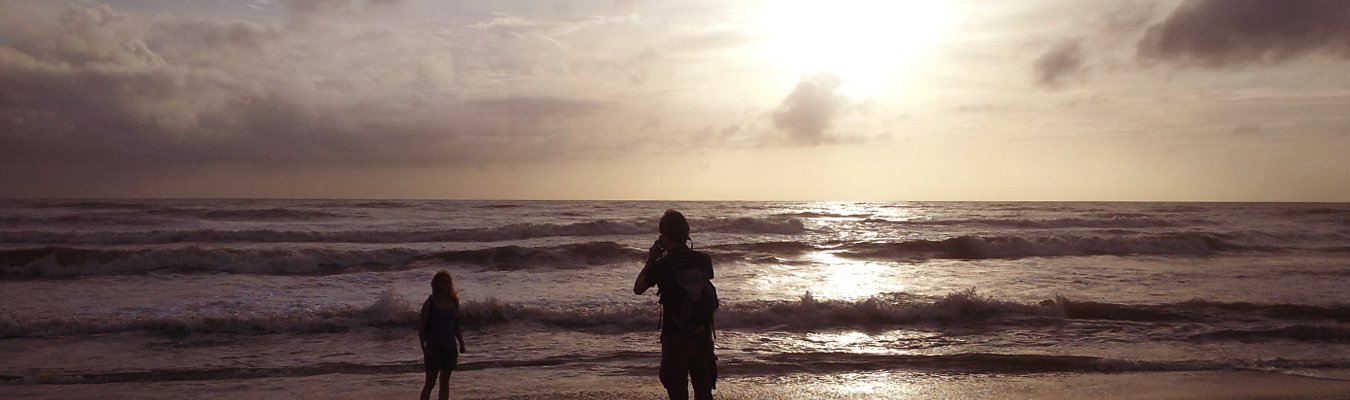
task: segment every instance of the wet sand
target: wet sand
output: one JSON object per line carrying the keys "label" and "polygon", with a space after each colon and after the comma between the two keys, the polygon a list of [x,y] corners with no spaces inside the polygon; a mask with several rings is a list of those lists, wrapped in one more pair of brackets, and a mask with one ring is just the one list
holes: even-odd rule
{"label": "wet sand", "polygon": [[[814,376],[799,374],[769,377],[732,377],[721,381],[715,395],[721,399],[1067,399],[1071,398],[1130,399],[1350,399],[1350,371],[1310,371],[1321,378],[1270,372],[1244,371],[1089,374],[963,375],[899,372],[842,373]],[[414,399],[420,389],[421,377],[413,374],[381,375],[330,374],[306,377],[203,382],[197,381],[71,385],[44,385],[0,384],[0,397],[34,399],[95,398],[175,399],[182,398],[215,399],[256,399],[279,398],[321,399]],[[613,376],[546,370],[503,374],[503,370],[461,372],[452,377],[452,399],[664,399],[657,377]]]}

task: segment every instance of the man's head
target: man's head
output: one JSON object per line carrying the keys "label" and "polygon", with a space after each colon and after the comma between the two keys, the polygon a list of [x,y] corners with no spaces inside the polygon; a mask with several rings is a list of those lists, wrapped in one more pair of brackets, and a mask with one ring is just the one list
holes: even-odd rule
{"label": "man's head", "polygon": [[659,232],[667,239],[673,242],[683,243],[689,240],[689,235],[690,227],[684,215],[678,211],[671,209],[667,209],[661,218],[659,224]]}

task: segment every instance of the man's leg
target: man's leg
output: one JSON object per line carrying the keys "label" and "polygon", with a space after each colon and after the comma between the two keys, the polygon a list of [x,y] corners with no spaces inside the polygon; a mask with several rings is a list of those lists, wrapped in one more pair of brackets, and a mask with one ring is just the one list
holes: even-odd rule
{"label": "man's leg", "polygon": [[661,337],[662,352],[659,376],[661,382],[667,391],[670,400],[688,400],[688,372],[690,348],[684,339],[671,337]]}
{"label": "man's leg", "polygon": [[716,377],[716,358],[713,352],[712,342],[707,343],[698,343],[690,347],[689,373],[694,392],[694,400],[712,400],[712,392],[715,386]]}

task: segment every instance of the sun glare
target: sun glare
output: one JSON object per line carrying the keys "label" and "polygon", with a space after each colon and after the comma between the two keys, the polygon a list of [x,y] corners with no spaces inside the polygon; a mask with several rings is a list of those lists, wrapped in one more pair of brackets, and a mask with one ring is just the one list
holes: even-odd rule
{"label": "sun glare", "polygon": [[814,278],[815,292],[824,298],[847,299],[862,298],[885,292],[897,292],[904,291],[905,285],[896,281],[887,279],[882,274],[892,267],[880,263],[854,261],[841,258],[830,252],[816,252],[806,256],[822,268],[819,276]]}
{"label": "sun glare", "polygon": [[874,97],[882,92],[910,67],[921,62],[927,50],[934,46],[952,26],[955,19],[952,4],[942,0],[910,0],[878,1],[864,0],[804,1],[766,1],[757,24],[765,59],[786,73],[799,76],[818,73],[833,74],[842,80],[842,89],[846,95],[856,98]]}

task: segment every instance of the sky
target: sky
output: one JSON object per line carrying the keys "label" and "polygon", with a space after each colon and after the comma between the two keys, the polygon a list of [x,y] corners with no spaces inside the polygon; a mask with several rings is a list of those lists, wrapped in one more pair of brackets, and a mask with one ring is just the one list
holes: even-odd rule
{"label": "sky", "polygon": [[936,0],[917,1],[525,0],[120,0],[98,1],[6,0],[0,3],[0,198],[96,198],[135,197],[779,200],[1350,201],[1350,2],[1331,0],[1086,1]]}

